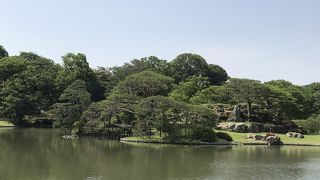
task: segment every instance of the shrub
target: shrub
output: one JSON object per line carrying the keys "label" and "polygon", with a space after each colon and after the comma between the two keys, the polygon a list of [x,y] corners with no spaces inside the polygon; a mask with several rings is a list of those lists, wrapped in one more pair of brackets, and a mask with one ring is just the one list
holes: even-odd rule
{"label": "shrub", "polygon": [[103,122],[99,121],[89,121],[85,123],[82,128],[81,131],[82,132],[87,135],[94,135],[98,134],[103,131],[104,127],[104,126]]}
{"label": "shrub", "polygon": [[199,128],[194,129],[192,134],[192,138],[198,140],[205,142],[215,142],[217,140],[216,135],[216,134],[212,129],[208,128],[201,128],[197,127]]}
{"label": "shrub", "polygon": [[320,134],[320,116],[314,118],[310,118],[306,120],[302,120],[298,122],[296,122],[297,124],[303,128],[303,130],[307,131],[307,133],[316,134]]}
{"label": "shrub", "polygon": [[221,121],[227,121],[228,120],[228,116],[223,114],[219,115],[218,116],[218,120]]}
{"label": "shrub", "polygon": [[221,132],[217,132],[216,135],[218,138],[228,141],[233,141],[232,137],[227,133]]}
{"label": "shrub", "polygon": [[73,124],[73,128],[71,132],[71,135],[82,135],[83,131],[84,122],[83,121],[80,121],[76,122]]}

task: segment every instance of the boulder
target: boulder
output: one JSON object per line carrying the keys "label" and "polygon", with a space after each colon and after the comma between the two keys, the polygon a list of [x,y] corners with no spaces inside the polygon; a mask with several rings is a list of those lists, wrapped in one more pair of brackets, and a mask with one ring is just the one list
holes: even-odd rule
{"label": "boulder", "polygon": [[228,126],[228,130],[232,130],[237,126],[234,124],[229,124]]}
{"label": "boulder", "polygon": [[255,133],[261,132],[259,127],[255,124],[250,124],[247,129],[248,132]]}
{"label": "boulder", "polygon": [[248,132],[247,131],[247,126],[244,124],[238,124],[233,128],[233,132],[244,133]]}
{"label": "boulder", "polygon": [[247,137],[247,139],[255,139],[255,136],[257,135],[248,134]]}
{"label": "boulder", "polygon": [[286,134],[288,137],[297,138],[304,138],[304,135],[300,133],[294,132],[289,132]]}
{"label": "boulder", "polygon": [[273,136],[267,136],[265,140],[271,145],[278,145],[283,144],[280,138],[281,137]]}
{"label": "boulder", "polygon": [[292,137],[294,133],[295,132],[289,132],[285,134],[289,137]]}
{"label": "boulder", "polygon": [[228,125],[227,124],[223,124],[221,123],[217,125],[217,130],[226,130],[224,131],[228,130]]}
{"label": "boulder", "polygon": [[298,137],[300,133],[293,133],[292,136],[293,138],[297,138]]}
{"label": "boulder", "polygon": [[254,139],[257,140],[263,140],[267,137],[260,135],[255,135]]}
{"label": "boulder", "polygon": [[298,138],[304,138],[304,135],[300,133],[299,134],[297,137]]}

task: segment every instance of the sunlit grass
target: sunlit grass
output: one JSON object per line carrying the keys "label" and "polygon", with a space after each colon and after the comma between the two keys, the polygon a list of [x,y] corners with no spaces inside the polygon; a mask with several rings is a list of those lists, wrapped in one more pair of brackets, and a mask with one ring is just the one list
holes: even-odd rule
{"label": "sunlit grass", "polygon": [[[277,134],[275,135],[279,136],[284,144],[301,144],[320,145],[320,135],[305,135],[305,138],[293,138],[289,137],[285,134]],[[264,135],[267,133],[240,133],[223,131],[219,130],[214,130],[217,132],[225,132],[229,134],[233,139],[234,141],[244,143],[259,143],[264,141],[257,141],[253,139],[247,139],[247,135],[250,134],[255,134]]]}
{"label": "sunlit grass", "polygon": [[6,121],[1,121],[0,119],[0,127],[14,127],[15,125],[10,122]]}
{"label": "sunlit grass", "polygon": [[137,141],[159,141],[163,139],[158,135],[152,135],[151,137],[143,136],[126,137],[122,139],[128,140]]}

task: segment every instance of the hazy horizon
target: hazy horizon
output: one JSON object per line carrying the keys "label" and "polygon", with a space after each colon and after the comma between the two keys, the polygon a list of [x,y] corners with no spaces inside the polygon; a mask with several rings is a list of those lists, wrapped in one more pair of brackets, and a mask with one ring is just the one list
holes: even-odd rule
{"label": "hazy horizon", "polygon": [[170,61],[179,54],[187,52],[199,54],[205,58],[208,63],[217,64],[225,68],[230,77],[257,79],[263,82],[276,79],[284,79],[302,85],[320,81],[320,57],[320,10],[320,1],[312,0],[302,2],[297,0],[284,0],[280,2],[275,0],[263,1],[244,0],[240,1],[185,1],[179,0],[155,2],[141,0],[133,2],[92,0],[94,1],[74,0],[67,1],[59,0],[54,1],[48,0],[42,1],[32,0],[25,2],[14,0],[8,1],[0,0],[2,16],[2,22],[0,30],[0,44],[4,46],[11,55],[16,55],[23,51],[35,52],[40,55],[61,63],[61,56],[68,52],[78,52],[86,54],[91,67],[120,65],[133,59],[153,55]]}

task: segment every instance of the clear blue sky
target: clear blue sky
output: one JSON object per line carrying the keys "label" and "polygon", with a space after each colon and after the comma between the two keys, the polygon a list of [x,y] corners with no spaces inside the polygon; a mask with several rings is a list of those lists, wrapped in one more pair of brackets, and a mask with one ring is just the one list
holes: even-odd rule
{"label": "clear blue sky", "polygon": [[81,52],[86,54],[92,67],[120,65],[133,59],[153,55],[170,60],[180,53],[189,52],[201,54],[210,63],[218,64],[224,67],[232,77],[251,78],[266,81],[273,79],[286,79],[298,84],[305,84],[316,81],[320,81],[320,0],[156,0],[27,0],[0,0],[1,21],[0,26],[0,44],[4,45],[11,55],[17,54],[21,51],[32,51],[61,63],[61,56],[68,52]]}

